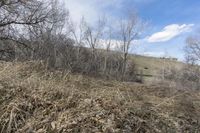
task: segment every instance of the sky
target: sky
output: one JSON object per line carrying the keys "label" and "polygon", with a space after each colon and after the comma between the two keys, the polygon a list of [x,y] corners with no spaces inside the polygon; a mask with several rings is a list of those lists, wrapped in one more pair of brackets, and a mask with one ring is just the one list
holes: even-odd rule
{"label": "sky", "polygon": [[74,22],[79,22],[82,16],[90,23],[94,23],[101,15],[105,15],[111,25],[115,26],[117,21],[118,20],[124,18],[128,12],[136,12],[141,20],[148,24],[135,45],[134,44],[131,52],[143,55],[160,57],[165,56],[169,56],[177,58],[183,61],[184,59],[184,48],[186,44],[185,41],[187,37],[194,34],[200,26],[200,0],[65,0],[66,7],[69,11],[72,18]]}

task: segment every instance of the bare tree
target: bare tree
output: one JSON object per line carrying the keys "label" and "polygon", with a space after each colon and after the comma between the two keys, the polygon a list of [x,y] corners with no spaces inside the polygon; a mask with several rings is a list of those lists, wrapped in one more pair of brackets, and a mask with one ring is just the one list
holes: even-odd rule
{"label": "bare tree", "polygon": [[35,0],[25,0],[27,1],[21,0],[3,0],[1,1],[0,2],[0,39],[2,43],[3,43],[8,40],[14,42],[14,47],[13,45],[14,48],[27,49],[31,50],[32,49],[27,40],[28,40],[27,35],[27,27],[30,26],[34,26],[45,21],[48,18],[50,10],[49,7],[49,3],[45,1]]}
{"label": "bare tree", "polygon": [[87,71],[91,71],[95,73],[96,73],[96,72],[98,68],[99,67],[100,67],[98,62],[101,60],[97,59],[99,57],[98,54],[100,52],[95,50],[99,47],[98,46],[100,39],[102,39],[104,28],[105,30],[105,19],[103,18],[99,18],[99,19],[96,25],[92,25],[88,23],[85,23],[85,28],[86,26],[84,33],[84,42],[85,42],[88,47],[89,45],[90,51],[91,49],[91,54],[89,58],[90,58],[89,62],[90,62],[87,68],[89,70]]}
{"label": "bare tree", "polygon": [[141,26],[138,18],[136,14],[134,13],[130,14],[129,14],[127,19],[121,20],[120,25],[119,33],[119,37],[122,42],[122,46],[123,60],[122,76],[122,80],[123,79],[125,75],[127,62],[128,58],[129,51],[132,44],[133,40],[137,39],[138,36],[141,31]]}
{"label": "bare tree", "polygon": [[104,60],[104,65],[103,72],[104,74],[108,74],[108,72],[106,71],[110,71],[106,69],[108,68],[108,59],[110,55],[111,52],[113,52],[109,50],[111,50],[112,40],[112,33],[113,35],[111,26],[108,26],[106,32],[105,30],[104,36],[105,40],[104,38],[103,42],[105,46],[104,46],[106,50]]}
{"label": "bare tree", "polygon": [[105,28],[105,22],[106,24],[105,17],[102,18],[98,18],[100,19],[98,20],[97,25],[93,26],[89,25],[90,24],[86,24],[86,28],[87,26],[85,33],[85,38],[87,43],[92,50],[93,54],[95,51],[95,50],[97,47],[99,41],[103,35],[103,32]]}
{"label": "bare tree", "polygon": [[39,23],[44,21],[47,15],[46,11],[42,11],[41,8],[43,9],[44,7],[44,3],[40,1],[36,0],[26,0],[28,1],[20,0],[4,0],[0,2],[0,12],[1,14],[0,27],[3,27],[14,24],[23,25],[30,25]]}
{"label": "bare tree", "polygon": [[[13,39],[11,38],[13,34],[11,34],[10,30],[18,28],[23,25],[35,25],[37,24],[45,21],[49,14],[48,6],[50,6],[47,3],[39,1],[40,0],[29,0],[25,1],[19,0],[4,0],[0,2],[0,31],[1,29],[0,39]],[[46,10],[44,10],[45,8]]]}
{"label": "bare tree", "polygon": [[180,82],[183,86],[184,89],[184,87],[188,88],[187,87],[191,89],[200,89],[200,70],[198,64],[200,60],[200,43],[199,34],[193,36],[191,36],[186,39],[186,42],[187,44],[185,48],[185,56],[186,62],[187,64],[180,70],[182,71],[175,72],[178,73],[178,76],[176,76],[174,71],[171,77],[178,77],[176,80]]}
{"label": "bare tree", "polygon": [[186,60],[188,63],[195,64],[195,63],[200,61],[200,36],[198,35],[194,36],[192,36],[187,38],[186,41],[187,45],[185,49],[186,55]]}
{"label": "bare tree", "polygon": [[64,36],[68,37],[69,31],[67,28],[68,23],[69,19],[69,14],[68,10],[64,9],[64,7],[60,5],[60,3],[56,0],[51,0],[49,3],[49,9],[50,11],[48,16],[45,21],[36,25],[30,26],[29,27],[29,39],[31,39],[32,47],[34,48],[34,52],[32,56],[35,59],[42,59],[47,61],[48,65],[48,67],[54,67],[56,63],[56,54],[58,53],[62,51],[58,51],[58,47],[62,47],[61,44],[63,45],[65,44],[59,42],[65,42],[66,40],[66,38]]}
{"label": "bare tree", "polygon": [[80,23],[79,22],[78,27],[71,19],[70,27],[71,25],[71,29],[72,37],[75,41],[75,47],[77,47],[77,60],[79,60],[80,52],[80,48],[84,46],[85,45],[84,42],[85,36],[85,32],[87,27],[86,26],[86,22],[84,17],[82,17]]}

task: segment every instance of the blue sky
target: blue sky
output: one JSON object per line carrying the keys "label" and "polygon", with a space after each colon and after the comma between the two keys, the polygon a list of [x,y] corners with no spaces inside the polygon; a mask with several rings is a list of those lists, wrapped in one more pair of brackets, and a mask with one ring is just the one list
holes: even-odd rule
{"label": "blue sky", "polygon": [[70,13],[74,20],[78,22],[81,17],[85,16],[86,20],[92,23],[94,23],[97,18],[101,15],[106,15],[110,22],[114,25],[117,19],[120,19],[125,16],[126,12],[131,11],[135,11],[142,20],[148,23],[148,25],[145,29],[138,42],[133,48],[133,52],[146,55],[153,56],[164,56],[166,55],[179,58],[180,60],[184,60],[184,53],[183,49],[185,45],[185,40],[189,35],[194,34],[199,27],[200,19],[200,0],[66,0],[66,5],[70,12]]}

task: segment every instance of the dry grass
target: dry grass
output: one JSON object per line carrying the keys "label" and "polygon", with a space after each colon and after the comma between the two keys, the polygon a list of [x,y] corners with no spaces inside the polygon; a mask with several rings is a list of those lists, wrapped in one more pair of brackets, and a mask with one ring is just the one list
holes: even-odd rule
{"label": "dry grass", "polygon": [[19,132],[17,133],[32,132],[42,133],[49,132],[86,132],[84,133],[94,132],[98,133],[103,132],[115,132],[122,133],[137,132],[141,133],[146,132],[155,132],[159,133],[176,132],[200,132],[200,91],[182,91],[172,87],[168,87],[164,84],[150,85],[144,85],[133,83],[123,83],[115,81],[106,81],[92,78],[80,75],[74,75],[67,72],[52,71],[52,72],[45,70],[45,66],[40,63],[29,62],[23,63],[16,62],[10,63],[0,62],[0,132],[3,133]]}
{"label": "dry grass", "polygon": [[134,55],[130,57],[132,58],[130,59],[134,60],[135,63],[138,69],[143,71],[144,77],[143,76],[144,80],[144,81],[149,82],[154,81],[156,79],[161,77],[162,76],[163,68],[164,66],[166,70],[175,69],[180,70],[185,64],[183,62],[175,61],[167,59],[162,59],[154,57],[142,56],[138,55]]}

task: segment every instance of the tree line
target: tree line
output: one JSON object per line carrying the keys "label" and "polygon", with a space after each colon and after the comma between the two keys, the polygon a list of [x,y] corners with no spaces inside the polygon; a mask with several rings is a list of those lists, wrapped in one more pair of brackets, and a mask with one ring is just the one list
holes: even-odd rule
{"label": "tree line", "polygon": [[[95,24],[88,23],[83,17],[78,24],[73,21],[70,16],[70,12],[56,0],[2,0],[0,3],[0,59],[8,61],[17,60],[21,61],[34,60],[40,60],[44,61],[48,69],[66,69],[71,71],[71,72],[105,77],[110,79],[114,79],[126,81],[133,81],[138,80],[136,67],[134,62],[129,59],[129,52],[133,41],[138,38],[139,34],[142,29],[142,27],[137,15],[134,12],[127,15],[126,19],[121,19],[117,27],[113,27],[107,23],[106,17],[99,17]],[[111,48],[113,44],[113,38],[120,40],[120,45],[114,50]],[[104,45],[104,49],[99,49],[99,44],[100,46],[103,39]]]}

